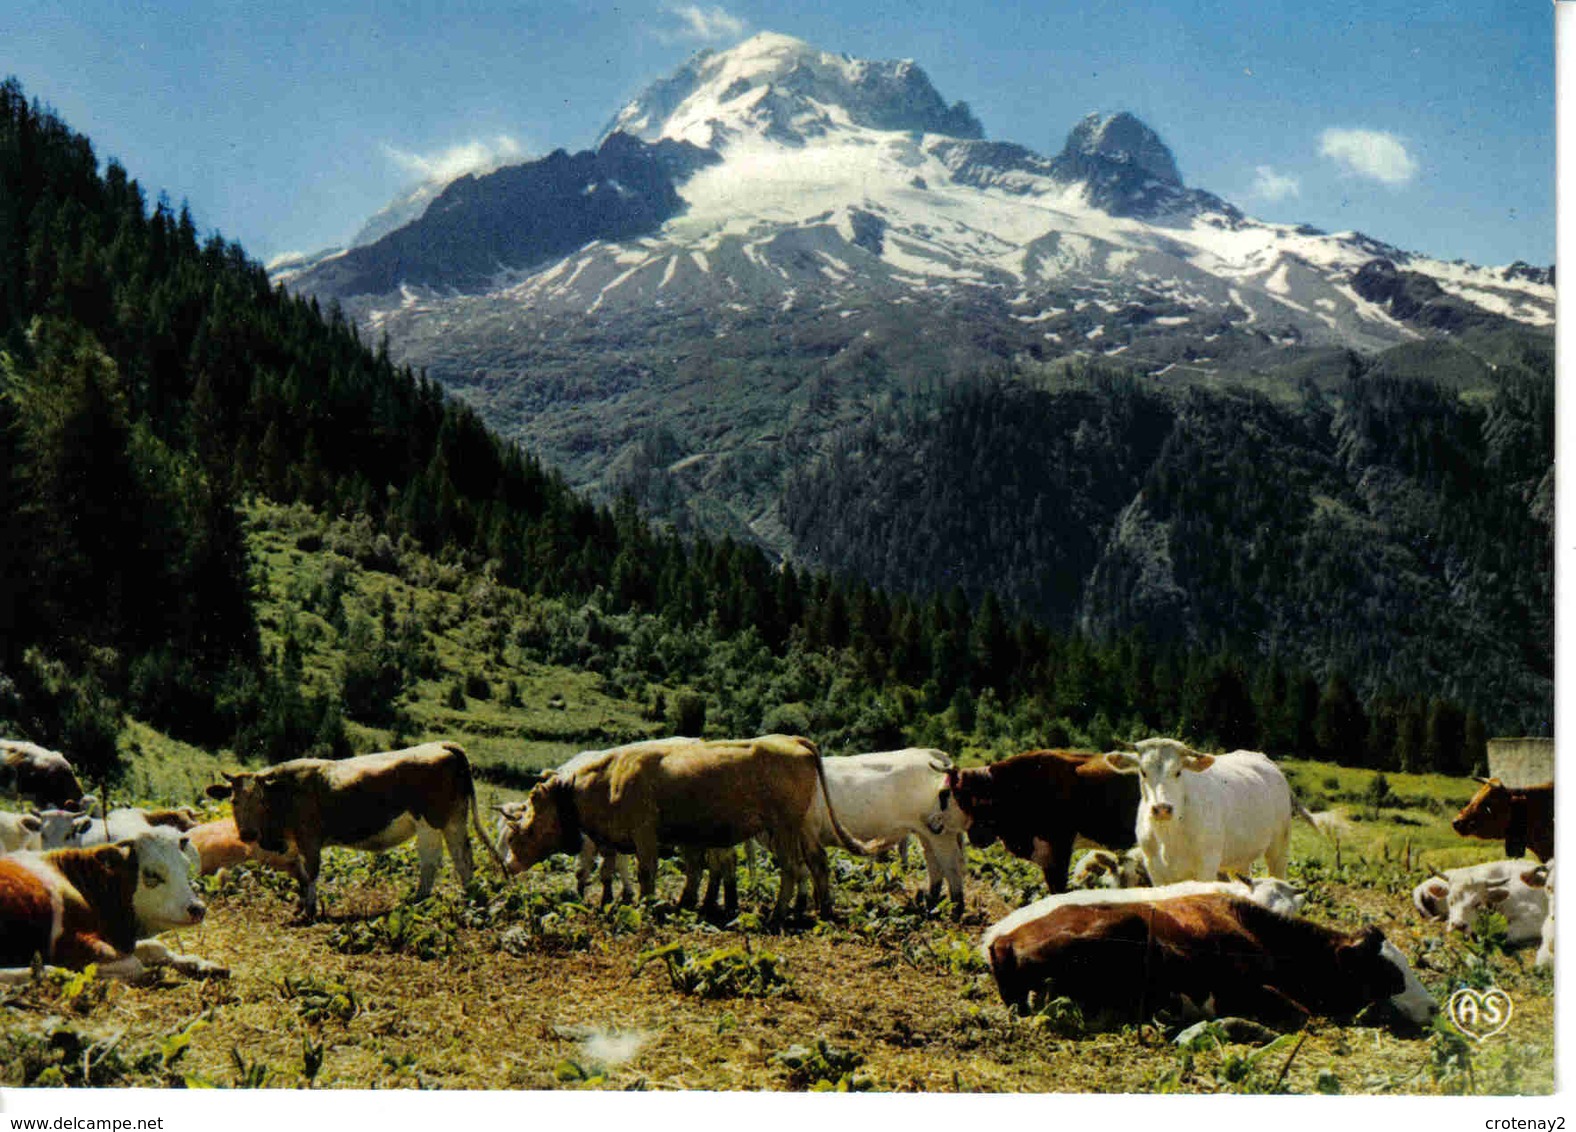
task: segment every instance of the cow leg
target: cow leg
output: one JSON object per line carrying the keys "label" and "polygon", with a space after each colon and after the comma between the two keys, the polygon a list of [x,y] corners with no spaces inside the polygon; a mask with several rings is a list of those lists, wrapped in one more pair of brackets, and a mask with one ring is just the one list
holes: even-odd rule
{"label": "cow leg", "polygon": [[654,829],[645,829],[635,834],[634,839],[637,862],[637,870],[641,899],[646,900],[655,899],[657,892],[656,882],[660,853],[659,843]]}
{"label": "cow leg", "polygon": [[[610,854],[609,859],[617,873],[621,889],[620,902],[627,902],[633,898],[635,887],[635,882],[631,872],[630,858],[626,855],[618,853]],[[605,860],[604,868],[608,867]]]}
{"label": "cow leg", "polygon": [[1289,852],[1290,826],[1289,820],[1272,841],[1266,852],[1266,865],[1268,874],[1273,877],[1286,879]]}
{"label": "cow leg", "polygon": [[444,838],[457,875],[462,887],[469,886],[474,872],[474,861],[467,822],[467,813],[462,809],[457,811],[449,826],[444,831]]}
{"label": "cow leg", "polygon": [[180,973],[194,978],[229,978],[229,970],[221,965],[194,956],[175,953],[160,941],[150,939],[136,942],[134,957],[150,968],[165,965],[170,966]]}
{"label": "cow leg", "polygon": [[307,921],[315,920],[317,915],[317,881],[321,865],[321,846],[301,844],[300,868],[297,877],[300,888],[300,914]]}
{"label": "cow leg", "polygon": [[803,851],[796,839],[788,837],[773,837],[770,845],[778,864],[780,876],[779,889],[771,918],[774,923],[782,923],[787,917],[790,904],[798,887],[803,868]]}
{"label": "cow leg", "polygon": [[682,847],[681,856],[685,873],[685,882],[679,900],[679,908],[689,908],[694,906],[702,874],[705,869],[705,850],[693,847]]}
{"label": "cow leg", "polygon": [[[575,881],[577,894],[583,902],[597,855],[597,848],[590,838],[583,836],[576,860]],[[608,900],[609,894],[605,886],[603,897],[604,903]],[[604,884],[606,884],[606,874],[604,870]]]}
{"label": "cow leg", "polygon": [[[939,839],[927,832],[918,836],[925,863],[927,876],[927,900],[933,907],[940,899],[943,878],[941,865],[937,850]],[[904,843],[909,840],[905,836]]]}
{"label": "cow leg", "polygon": [[929,900],[933,906],[939,899],[942,879],[945,879],[952,906],[952,918],[961,918],[964,910],[963,883],[963,852],[961,835],[944,834],[940,836],[921,835],[919,839],[926,856],[926,861],[929,878]]}
{"label": "cow leg", "polygon": [[[599,873],[601,885],[601,903],[605,906],[613,903],[613,884],[615,876],[619,871],[620,855],[613,852],[604,853],[601,859]],[[623,896],[627,900],[632,886],[626,879]],[[581,887],[582,901],[584,897],[584,883]]]}
{"label": "cow leg", "polygon": [[418,822],[416,836],[419,870],[419,882],[414,898],[418,900],[426,899],[432,892],[443,855],[443,836],[439,830],[423,822]]}
{"label": "cow leg", "polygon": [[825,849],[819,843],[806,847],[806,857],[815,901],[819,916],[823,919],[831,919],[833,911],[833,903],[831,894],[829,865]]}
{"label": "cow leg", "polygon": [[735,850],[731,847],[727,850],[728,858],[723,871],[724,904],[723,915],[726,920],[732,920],[737,916],[739,899],[738,894],[737,859]]}
{"label": "cow leg", "polygon": [[1052,895],[1066,892],[1068,873],[1076,832],[1059,832],[1051,840],[1035,839],[1035,850],[1045,881]]}
{"label": "cow leg", "polygon": [[[910,838],[906,836],[899,841],[897,849],[898,857],[902,870],[906,873],[910,864],[908,858]],[[921,844],[924,849],[927,869],[930,867],[932,856],[925,839],[921,838]],[[935,892],[939,891],[939,883],[932,879],[932,899],[935,899]],[[935,875],[933,871],[930,874],[933,879]]]}

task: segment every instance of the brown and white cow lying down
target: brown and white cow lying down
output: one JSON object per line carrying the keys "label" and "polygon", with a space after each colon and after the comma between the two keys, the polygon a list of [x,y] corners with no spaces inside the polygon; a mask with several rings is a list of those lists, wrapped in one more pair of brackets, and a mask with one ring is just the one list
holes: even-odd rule
{"label": "brown and white cow lying down", "polygon": [[[778,861],[782,879],[772,917],[785,918],[800,876],[808,869],[818,908],[826,915],[831,907],[828,864],[812,816],[812,803],[826,790],[817,746],[805,738],[772,735],[748,740],[700,742],[684,745],[636,744],[613,750],[564,776],[554,776],[533,789],[521,814],[507,823],[508,868],[519,873],[556,852],[576,853],[586,835],[603,851],[636,852],[642,898],[653,897],[660,846],[665,843],[692,849],[726,849],[754,836],[764,837]],[[828,816],[844,848],[867,855],[880,848],[847,835],[833,811]],[[692,870],[685,892],[691,898],[699,876]]]}
{"label": "brown and white cow lying down", "polygon": [[303,882],[304,872],[300,857],[290,853],[271,853],[254,843],[250,844],[241,839],[233,816],[204,823],[193,827],[188,834],[191,843],[198,853],[200,861],[199,875],[210,875],[241,864],[258,864],[285,873]]}
{"label": "brown and white cow lying down", "polygon": [[207,788],[210,798],[234,797],[233,814],[240,838],[270,853],[298,855],[300,859],[301,911],[306,920],[317,915],[316,882],[325,845],[342,845],[369,851],[385,851],[416,837],[419,866],[418,900],[430,896],[446,845],[462,884],[469,882],[474,867],[466,824],[467,814],[490,852],[494,851],[480,820],[469,761],[460,745],[450,742],[434,742],[416,747],[337,760],[302,758],[281,763],[260,772],[225,773],[226,783]]}
{"label": "brown and white cow lying down", "polygon": [[19,740],[0,739],[0,788],[20,797],[30,798],[39,806],[77,808],[83,796],[83,790],[70,763],[61,753],[52,751],[33,743]]}
{"label": "brown and white cow lying down", "polygon": [[1087,1009],[1110,1010],[1131,1017],[1151,1014],[1183,994],[1197,1005],[1213,1000],[1216,1013],[1300,1025],[1311,1014],[1344,1018],[1382,1000],[1413,1025],[1424,1025],[1437,1007],[1397,950],[1376,927],[1348,934],[1270,910],[1237,895],[1211,891],[1161,899],[1066,903],[1039,917],[987,933],[984,944],[1001,997],[1009,1005],[1025,1005],[1034,991],[1071,997]]}
{"label": "brown and white cow lying down", "polygon": [[33,976],[30,965],[37,954],[46,963],[77,969],[96,963],[101,975],[137,980],[155,966],[167,965],[194,977],[227,977],[224,967],[192,956],[175,954],[151,936],[169,929],[200,924],[207,908],[191,889],[186,839],[172,831],[149,830],[132,839],[86,849],[65,849],[42,853],[23,852],[0,858],[0,969],[0,983],[25,983]]}

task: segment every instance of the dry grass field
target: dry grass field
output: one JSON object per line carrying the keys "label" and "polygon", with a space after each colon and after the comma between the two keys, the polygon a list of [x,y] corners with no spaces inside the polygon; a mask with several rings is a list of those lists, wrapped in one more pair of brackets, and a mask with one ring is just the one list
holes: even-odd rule
{"label": "dry grass field", "polygon": [[[1039,891],[1036,870],[993,849],[971,852],[968,905],[962,923],[926,911],[912,898],[923,885],[923,868],[836,856],[837,915],[831,924],[804,920],[780,932],[762,930],[756,918],[775,889],[775,872],[763,861],[753,890],[741,866],[743,916],[731,926],[712,925],[684,911],[625,905],[581,906],[567,869],[545,867],[505,884],[486,865],[467,892],[446,872],[433,899],[413,906],[414,856],[408,846],[380,857],[331,850],[322,887],[326,916],[311,926],[295,922],[291,886],[278,875],[242,871],[206,882],[212,911],[202,928],[178,933],[179,947],[229,966],[231,979],[199,984],[168,976],[148,987],[52,976],[0,998],[0,1084],[502,1089],[818,1089],[959,1091],[1489,1093],[1553,1091],[1552,978],[1531,968],[1531,952],[1509,953],[1420,922],[1408,902],[1426,852],[1494,857],[1492,845],[1452,842],[1437,806],[1356,814],[1338,866],[1332,848],[1302,829],[1295,840],[1293,875],[1310,889],[1306,915],[1344,928],[1375,921],[1400,945],[1441,1002],[1457,985],[1500,985],[1516,1003],[1510,1027],[1478,1045],[1442,1023],[1416,1036],[1317,1019],[1301,1033],[1239,1044],[1207,1036],[1184,1050],[1169,1041],[1177,1025],[1080,1018],[1063,1000],[1022,1016],[1004,1009],[974,946],[985,925]],[[1323,781],[1359,774],[1306,764],[1292,773]],[[661,892],[674,899],[681,878],[665,863]]]}

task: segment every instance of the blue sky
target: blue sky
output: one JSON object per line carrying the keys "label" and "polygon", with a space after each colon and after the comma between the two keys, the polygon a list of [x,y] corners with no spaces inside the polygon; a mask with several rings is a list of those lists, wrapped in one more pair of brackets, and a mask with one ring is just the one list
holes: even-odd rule
{"label": "blue sky", "polygon": [[1554,14],[1544,0],[1330,3],[1251,0],[965,3],[883,0],[809,6],[748,2],[511,3],[453,0],[444,3],[202,0],[133,5],[120,0],[13,0],[0,7],[0,74],[14,76],[150,189],[189,201],[199,226],[241,241],[256,258],[336,244],[421,173],[483,153],[518,157],[589,146],[620,104],[702,47],[724,47],[755,31],[774,29],[859,58],[915,58],[947,100],[967,100],[991,136],[1054,154],[1083,113],[1129,109],[1149,123],[1170,144],[1187,183],[1219,193],[1257,217],[1360,230],[1412,250],[1482,263],[1554,260]]}

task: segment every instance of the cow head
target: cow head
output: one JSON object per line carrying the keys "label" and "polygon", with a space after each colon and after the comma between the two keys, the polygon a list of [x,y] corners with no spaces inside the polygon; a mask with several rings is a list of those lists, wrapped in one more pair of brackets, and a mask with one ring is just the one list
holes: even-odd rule
{"label": "cow head", "polygon": [[232,798],[233,813],[239,839],[273,853],[286,853],[291,851],[287,834],[291,783],[270,778],[265,774],[246,772],[235,774],[224,772],[225,783],[207,787],[206,794],[213,799]]}
{"label": "cow head", "polygon": [[[1529,901],[1536,901],[1540,912],[1545,907],[1540,896],[1533,895],[1530,890],[1543,887],[1546,882],[1547,871],[1541,868],[1527,868],[1523,873],[1490,877],[1457,877],[1450,885],[1447,900],[1447,917],[1449,930],[1471,932],[1480,913],[1498,911],[1510,917],[1526,909]],[[1514,910],[1505,907],[1514,897]]]}
{"label": "cow head", "polygon": [[550,778],[532,789],[525,802],[500,808],[505,867],[510,873],[521,873],[556,852],[574,853],[580,849],[581,834],[575,810],[571,783],[557,778]]}
{"label": "cow head", "polygon": [[1452,881],[1445,875],[1432,869],[1433,874],[1429,879],[1416,886],[1413,891],[1413,903],[1420,915],[1427,919],[1444,920],[1448,918],[1448,903]]}
{"label": "cow head", "polygon": [[1379,927],[1369,926],[1353,937],[1336,945],[1334,960],[1340,995],[1344,998],[1349,995],[1350,1009],[1355,1012],[1368,1004],[1392,998],[1406,990],[1406,979],[1385,950],[1386,940]]}
{"label": "cow head", "polygon": [[1458,835],[1489,839],[1503,838],[1508,835],[1512,811],[1511,793],[1498,778],[1478,779],[1482,786],[1452,822],[1452,827]]}
{"label": "cow head", "polygon": [[1132,752],[1120,751],[1107,752],[1100,756],[1105,765],[1116,772],[1140,775],[1141,799],[1139,813],[1153,822],[1165,822],[1180,818],[1186,789],[1184,771],[1203,772],[1214,763],[1214,756],[1196,752],[1178,740],[1166,738],[1150,738],[1135,744]]}
{"label": "cow head", "polygon": [[148,936],[174,928],[195,925],[203,920],[207,908],[191,887],[190,841],[186,835],[168,829],[152,829],[127,842],[116,842],[114,848],[123,852],[137,871],[133,908],[139,929]]}
{"label": "cow head", "polygon": [[93,823],[91,816],[71,810],[57,809],[37,810],[31,815],[39,821],[39,831],[43,849],[48,850],[79,846]]}
{"label": "cow head", "polygon": [[995,817],[996,797],[988,767],[965,770],[949,767],[944,770],[945,778],[943,789],[950,807],[954,807],[971,844],[980,849],[990,845],[998,836]]}

